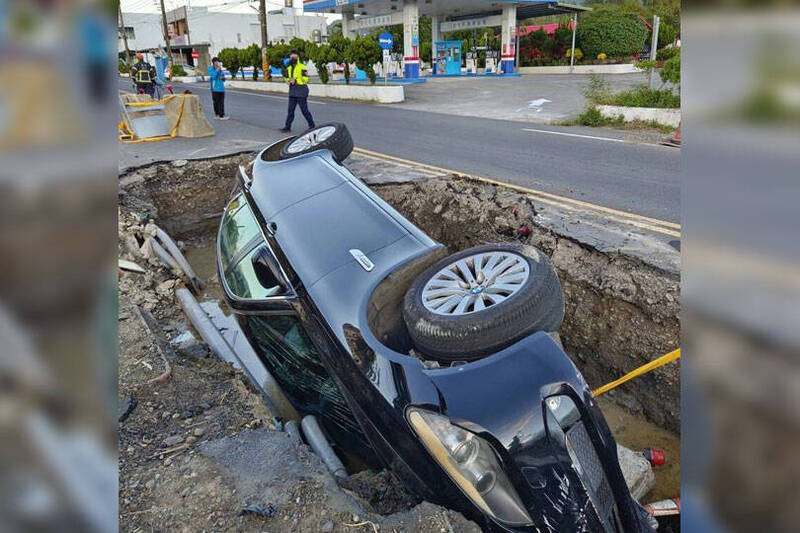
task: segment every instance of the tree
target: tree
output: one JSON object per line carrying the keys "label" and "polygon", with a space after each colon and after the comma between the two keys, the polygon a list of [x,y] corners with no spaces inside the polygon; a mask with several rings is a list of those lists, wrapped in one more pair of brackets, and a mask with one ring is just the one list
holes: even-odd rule
{"label": "tree", "polygon": [[649,32],[647,28],[635,15],[623,12],[620,8],[610,6],[596,9],[583,15],[577,27],[577,43],[587,56],[594,57],[601,53],[617,58],[635,55],[642,51]]}
{"label": "tree", "polygon": [[337,62],[336,51],[327,44],[323,44],[315,48],[313,57],[311,59],[315,62],[320,79],[323,84],[327,84],[329,80],[329,73],[327,69],[327,64],[333,62]]}
{"label": "tree", "polygon": [[374,84],[376,80],[376,74],[374,70],[373,65],[381,60],[382,51],[376,38],[366,36],[364,37],[359,37],[349,43],[346,53],[346,60],[353,63],[360,69],[365,71],[371,83]]}
{"label": "tree", "polygon": [[223,48],[218,55],[219,59],[223,66],[228,69],[228,70],[233,78],[242,66],[241,57],[241,50],[234,48]]}
{"label": "tree", "polygon": [[252,66],[254,70],[253,73],[253,80],[258,80],[258,71],[261,67],[262,55],[261,47],[257,44],[253,44],[240,52],[242,66]]}
{"label": "tree", "polygon": [[329,45],[333,52],[334,61],[337,63],[344,63],[344,74],[346,83],[349,84],[350,75],[349,68],[349,61],[347,58],[347,51],[351,41],[347,38],[340,34],[337,34],[329,37]]}
{"label": "tree", "polygon": [[297,50],[300,60],[304,62],[309,59],[313,59],[313,51],[316,46],[313,42],[302,39],[298,37],[293,37],[288,44],[291,52],[291,50]]}
{"label": "tree", "polygon": [[290,45],[281,43],[282,44],[274,44],[268,48],[267,52],[269,64],[281,68],[284,77],[288,76],[288,75],[284,61],[288,56],[291,49]]}

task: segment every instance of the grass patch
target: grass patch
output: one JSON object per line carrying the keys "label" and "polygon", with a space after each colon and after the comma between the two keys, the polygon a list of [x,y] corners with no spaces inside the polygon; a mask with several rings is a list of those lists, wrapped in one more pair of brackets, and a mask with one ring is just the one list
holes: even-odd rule
{"label": "grass patch", "polygon": [[612,127],[625,130],[654,130],[663,133],[671,133],[676,129],[672,126],[660,123],[656,121],[649,121],[635,120],[626,122],[621,114],[614,117],[605,117],[596,107],[590,106],[574,120],[563,122],[559,125],[570,126],[576,125],[594,127]]}
{"label": "grass patch", "polygon": [[680,96],[673,94],[669,89],[651,89],[645,86],[639,86],[634,89],[623,91],[599,98],[594,102],[598,104],[613,105],[631,107],[670,108],[680,108]]}

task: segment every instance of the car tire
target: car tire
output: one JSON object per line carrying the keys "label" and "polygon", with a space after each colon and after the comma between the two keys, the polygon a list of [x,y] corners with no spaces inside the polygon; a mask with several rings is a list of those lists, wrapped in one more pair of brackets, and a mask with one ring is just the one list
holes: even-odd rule
{"label": "car tire", "polygon": [[[453,254],[432,265],[417,278],[407,292],[404,299],[403,316],[415,349],[424,357],[445,363],[476,360],[500,350],[537,331],[554,332],[560,327],[564,314],[564,301],[560,282],[550,259],[542,252],[533,247],[519,244],[505,243],[478,246]],[[467,276],[461,271],[464,266],[470,271]],[[467,284],[470,275],[474,283]]]}
{"label": "car tire", "polygon": [[348,129],[343,123],[327,123],[307,130],[283,145],[280,151],[280,159],[288,159],[321,149],[327,149],[331,151],[335,160],[340,163],[348,157],[353,149],[353,141]]}

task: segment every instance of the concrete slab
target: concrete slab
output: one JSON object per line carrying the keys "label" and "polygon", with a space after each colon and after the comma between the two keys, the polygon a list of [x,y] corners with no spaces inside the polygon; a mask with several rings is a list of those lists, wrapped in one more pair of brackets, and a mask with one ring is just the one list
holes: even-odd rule
{"label": "concrete slab", "polygon": [[[582,91],[591,78],[589,74],[567,74],[556,76],[531,74],[512,79],[498,79],[490,77],[457,78],[431,77],[426,84],[407,86],[405,90],[405,102],[394,106],[410,109],[458,115],[549,124],[563,122],[574,118],[583,111],[587,103]],[[618,91],[647,81],[644,73],[601,75],[609,84],[612,91]]]}

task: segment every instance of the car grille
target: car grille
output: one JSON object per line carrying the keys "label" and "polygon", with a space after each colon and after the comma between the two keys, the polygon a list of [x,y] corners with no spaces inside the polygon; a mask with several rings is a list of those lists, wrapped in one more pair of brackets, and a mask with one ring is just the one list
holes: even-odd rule
{"label": "car grille", "polygon": [[588,492],[606,531],[615,531],[614,525],[614,498],[597,453],[584,426],[583,422],[579,422],[567,431],[566,438],[570,449],[570,455],[582,481]]}

